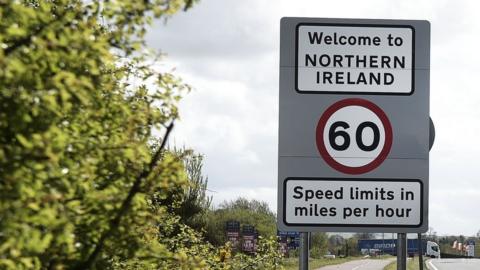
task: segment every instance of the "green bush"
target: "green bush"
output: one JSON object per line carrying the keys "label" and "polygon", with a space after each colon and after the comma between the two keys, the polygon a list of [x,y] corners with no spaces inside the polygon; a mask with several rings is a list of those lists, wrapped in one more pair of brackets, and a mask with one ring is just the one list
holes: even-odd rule
{"label": "green bush", "polygon": [[101,1],[56,0],[52,1],[29,0],[25,1],[0,1],[0,148],[0,269],[227,269],[268,268],[276,263],[278,256],[273,239],[262,241],[260,251],[255,257],[230,256],[229,246],[216,248],[203,239],[201,234],[183,223],[195,224],[193,220],[182,220],[168,204],[158,202],[164,200],[173,193],[189,194],[189,177],[183,157],[165,150],[167,139],[178,116],[177,103],[190,88],[170,73],[160,73],[151,67],[148,60],[159,56],[148,51],[143,38],[147,25],[154,18],[167,18],[182,9],[187,10],[192,4],[193,0]]}

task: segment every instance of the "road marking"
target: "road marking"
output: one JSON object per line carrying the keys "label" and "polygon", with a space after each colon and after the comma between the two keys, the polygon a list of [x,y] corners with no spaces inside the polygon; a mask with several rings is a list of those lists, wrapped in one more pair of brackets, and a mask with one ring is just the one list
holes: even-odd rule
{"label": "road marking", "polygon": [[431,270],[438,270],[438,268],[437,267],[433,265],[431,258],[430,260],[427,261],[427,262],[430,267],[427,267],[430,269],[431,266]]}

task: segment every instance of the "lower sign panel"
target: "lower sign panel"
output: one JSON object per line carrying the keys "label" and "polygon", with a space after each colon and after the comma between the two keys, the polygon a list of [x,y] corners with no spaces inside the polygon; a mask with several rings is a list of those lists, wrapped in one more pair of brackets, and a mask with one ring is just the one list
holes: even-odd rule
{"label": "lower sign panel", "polygon": [[283,212],[284,222],[287,226],[342,227],[395,227],[416,228],[422,226],[423,186],[421,180],[411,179],[372,179],[332,178],[296,178],[287,178],[284,182],[284,203]]}

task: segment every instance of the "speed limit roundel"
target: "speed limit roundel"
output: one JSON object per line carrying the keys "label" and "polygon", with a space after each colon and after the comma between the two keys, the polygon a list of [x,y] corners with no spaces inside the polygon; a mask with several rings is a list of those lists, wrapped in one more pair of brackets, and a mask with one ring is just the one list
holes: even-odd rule
{"label": "speed limit roundel", "polygon": [[318,122],[316,130],[316,144],[321,156],[329,166],[341,172],[348,174],[362,174],[370,171],[378,167],[386,158],[391,148],[393,138],[391,125],[386,115],[381,108],[368,100],[357,98],[349,98],[337,102],[330,106],[322,115]]}

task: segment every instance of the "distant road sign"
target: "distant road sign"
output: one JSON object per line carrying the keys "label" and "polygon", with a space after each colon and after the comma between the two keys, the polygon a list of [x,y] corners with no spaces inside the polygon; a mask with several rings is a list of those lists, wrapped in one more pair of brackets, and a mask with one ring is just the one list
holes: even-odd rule
{"label": "distant road sign", "polygon": [[379,166],[386,158],[391,148],[393,136],[390,122],[382,109],[368,100],[356,98],[342,99],[330,106],[323,114],[318,123],[316,131],[316,141],[319,152],[325,161],[333,168],[341,172],[348,174],[360,174],[368,172]]}

